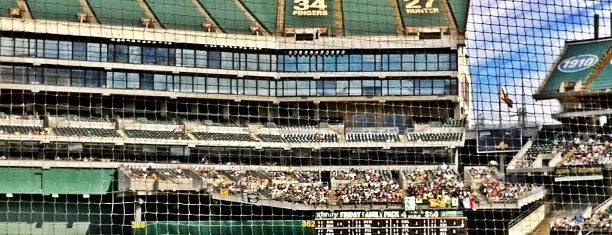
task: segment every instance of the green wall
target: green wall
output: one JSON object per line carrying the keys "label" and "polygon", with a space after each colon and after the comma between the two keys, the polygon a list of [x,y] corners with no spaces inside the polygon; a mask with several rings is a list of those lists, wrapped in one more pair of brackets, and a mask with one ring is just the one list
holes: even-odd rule
{"label": "green wall", "polygon": [[145,222],[145,228],[132,230],[134,235],[155,234],[190,234],[213,235],[313,235],[315,231],[311,228],[302,228],[302,220],[260,220],[258,221],[151,221]]}
{"label": "green wall", "polygon": [[3,179],[11,179],[0,181],[0,193],[27,194],[42,194],[46,195],[53,194],[105,194],[111,190],[111,184],[114,179],[115,169],[70,168],[53,168],[47,169],[19,167],[2,167],[0,170],[0,177]]}

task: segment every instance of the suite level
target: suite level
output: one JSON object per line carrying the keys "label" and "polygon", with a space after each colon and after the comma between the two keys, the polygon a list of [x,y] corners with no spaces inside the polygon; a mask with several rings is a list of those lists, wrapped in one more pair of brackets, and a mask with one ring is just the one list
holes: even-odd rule
{"label": "suite level", "polygon": [[6,84],[26,84],[119,89],[132,89],[179,92],[214,94],[252,95],[265,96],[298,96],[302,97],[319,96],[413,96],[458,95],[458,79],[450,77],[399,77],[382,79],[369,77],[334,78],[323,78],[316,80],[309,78],[283,78],[278,80],[264,77],[246,77],[242,78],[234,76],[206,74],[178,74],[135,71],[110,71],[78,67],[62,67],[53,65],[33,66],[29,65],[3,64],[0,68],[0,80]]}
{"label": "suite level", "polygon": [[0,32],[0,56],[43,58],[84,61],[158,65],[218,69],[279,72],[349,72],[398,71],[457,71],[457,51],[450,48],[410,49],[326,49],[318,50],[306,49],[284,50],[249,48],[226,47],[192,44],[176,44],[141,41],[135,41],[72,37],[67,37],[55,35],[22,35],[12,32]]}

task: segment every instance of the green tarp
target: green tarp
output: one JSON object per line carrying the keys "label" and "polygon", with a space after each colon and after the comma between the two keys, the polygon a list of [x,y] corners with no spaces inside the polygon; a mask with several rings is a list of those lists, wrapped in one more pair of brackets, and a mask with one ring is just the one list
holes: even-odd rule
{"label": "green tarp", "polygon": [[393,35],[397,33],[397,31],[393,17],[393,9],[390,4],[390,1],[353,0],[344,0],[342,3],[345,35],[350,36],[354,35],[358,36],[363,35]]}
{"label": "green tarp", "polygon": [[147,0],[145,1],[156,17],[164,27],[173,29],[192,30],[197,31],[202,29],[202,24],[205,23],[205,18],[195,7],[191,0]]}
{"label": "green tarp", "polygon": [[457,29],[460,32],[465,32],[466,30],[468,20],[470,0],[448,0],[451,12],[455,21]]}
{"label": "green tarp", "polygon": [[56,20],[61,21],[77,22],[76,14],[84,12],[77,0],[29,0],[27,2],[33,18],[38,19]]}

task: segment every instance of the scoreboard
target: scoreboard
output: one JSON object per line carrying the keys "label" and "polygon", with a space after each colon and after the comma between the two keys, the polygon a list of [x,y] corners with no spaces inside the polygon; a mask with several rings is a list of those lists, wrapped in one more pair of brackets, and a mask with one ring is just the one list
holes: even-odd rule
{"label": "scoreboard", "polygon": [[315,219],[311,222],[303,222],[303,225],[310,225],[314,227],[315,235],[406,235],[411,234],[428,235],[467,234],[466,223],[466,217],[464,217],[462,211],[335,211],[331,212],[323,211],[315,212]]}
{"label": "scoreboard", "polygon": [[477,153],[492,153],[515,152],[519,152],[523,146],[522,139],[523,132],[521,128],[503,128],[499,129],[493,129],[477,130]]}

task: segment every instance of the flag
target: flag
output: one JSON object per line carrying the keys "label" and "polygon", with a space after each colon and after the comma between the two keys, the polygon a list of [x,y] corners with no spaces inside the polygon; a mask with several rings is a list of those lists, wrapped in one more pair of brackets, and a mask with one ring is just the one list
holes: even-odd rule
{"label": "flag", "polygon": [[475,208],[474,207],[474,201],[472,197],[470,196],[463,198],[463,204],[464,208],[469,209]]}
{"label": "flag", "polygon": [[509,108],[512,108],[513,106],[513,102],[510,98],[504,87],[500,85],[500,89],[499,94],[501,102],[502,102],[506,103]]}

